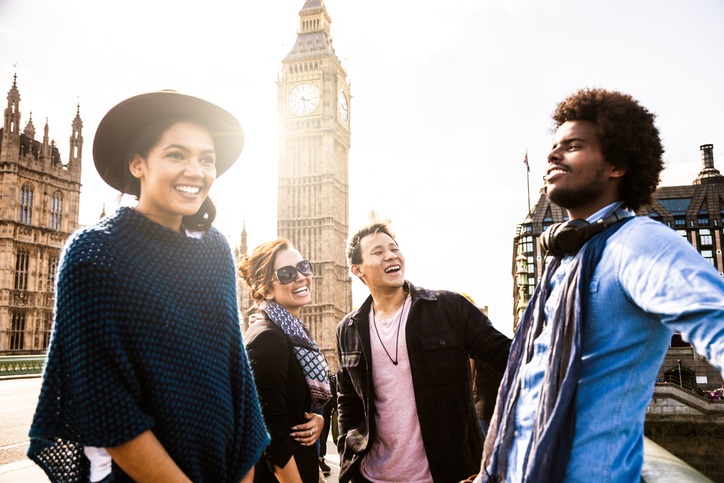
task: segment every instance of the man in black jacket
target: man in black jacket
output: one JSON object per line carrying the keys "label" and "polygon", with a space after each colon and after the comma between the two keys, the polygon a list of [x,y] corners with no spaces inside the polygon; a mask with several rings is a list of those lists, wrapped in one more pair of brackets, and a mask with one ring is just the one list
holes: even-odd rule
{"label": "man in black jacket", "polygon": [[506,365],[511,340],[495,329],[484,314],[460,294],[447,291],[434,291],[416,287],[404,279],[405,261],[387,222],[373,222],[352,236],[347,253],[352,272],[368,286],[371,295],[360,308],[343,319],[337,327],[338,362],[337,387],[340,437],[338,443],[341,465],[340,481],[458,482],[476,472],[479,468],[483,438],[472,396],[470,358],[476,357],[502,373]]}

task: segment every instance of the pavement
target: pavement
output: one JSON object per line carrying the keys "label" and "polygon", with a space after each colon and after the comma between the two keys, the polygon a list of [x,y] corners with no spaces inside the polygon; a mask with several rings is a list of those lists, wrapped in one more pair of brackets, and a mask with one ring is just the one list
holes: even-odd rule
{"label": "pavement", "polygon": [[[27,458],[10,464],[0,465],[0,483],[25,483],[46,482],[48,479],[42,469],[33,462]],[[324,477],[320,471],[319,483],[338,483],[339,479],[339,459],[336,447],[330,438],[327,442],[327,452],[324,459],[331,469],[331,474]]]}
{"label": "pavement", "polygon": [[0,482],[5,483],[21,483],[40,482],[49,481],[42,469],[29,459],[25,459],[23,460],[0,466]]}

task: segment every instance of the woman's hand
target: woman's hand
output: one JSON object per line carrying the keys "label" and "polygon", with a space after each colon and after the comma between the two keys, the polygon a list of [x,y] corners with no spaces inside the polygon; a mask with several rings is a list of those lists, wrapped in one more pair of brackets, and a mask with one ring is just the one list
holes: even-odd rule
{"label": "woman's hand", "polygon": [[307,446],[313,445],[318,439],[324,425],[324,419],[321,415],[314,413],[306,413],[305,411],[304,415],[308,422],[293,426],[290,435],[293,439],[302,445]]}

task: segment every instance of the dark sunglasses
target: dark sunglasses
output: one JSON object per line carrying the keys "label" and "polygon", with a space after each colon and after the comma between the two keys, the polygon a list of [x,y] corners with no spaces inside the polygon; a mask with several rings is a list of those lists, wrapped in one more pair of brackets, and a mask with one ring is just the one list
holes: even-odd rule
{"label": "dark sunglasses", "polygon": [[313,273],[312,266],[309,260],[302,260],[294,266],[285,266],[278,269],[274,272],[274,278],[281,284],[288,284],[294,282],[297,277],[297,271],[301,273],[304,277],[311,276]]}

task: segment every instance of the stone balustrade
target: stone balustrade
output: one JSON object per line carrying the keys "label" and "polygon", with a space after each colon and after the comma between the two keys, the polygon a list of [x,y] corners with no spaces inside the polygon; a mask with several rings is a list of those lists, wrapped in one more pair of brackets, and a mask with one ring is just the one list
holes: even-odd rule
{"label": "stone balustrade", "polygon": [[38,375],[42,374],[43,368],[45,361],[45,354],[41,355],[31,355],[9,356],[0,356],[0,378],[17,376]]}

